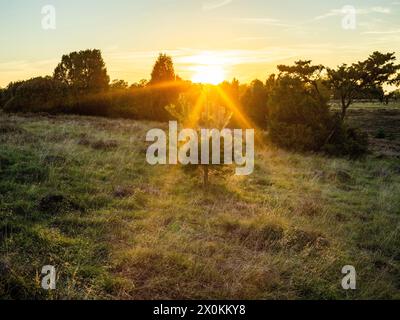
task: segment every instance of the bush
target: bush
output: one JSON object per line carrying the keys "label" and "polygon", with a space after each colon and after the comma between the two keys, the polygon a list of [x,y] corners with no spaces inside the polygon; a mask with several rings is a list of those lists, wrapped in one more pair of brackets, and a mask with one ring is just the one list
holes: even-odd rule
{"label": "bush", "polygon": [[268,102],[268,126],[271,139],[273,143],[285,148],[298,151],[318,151],[324,143],[328,136],[333,124],[333,119],[329,111],[329,107],[326,100],[311,91],[298,79],[287,77],[283,77],[278,79],[276,84],[270,95]]}
{"label": "bush", "polygon": [[3,94],[4,107],[4,111],[9,112],[47,112],[54,113],[59,112],[68,100],[68,87],[60,82],[50,77],[38,77],[22,82],[14,83],[10,84]]}
{"label": "bush", "polygon": [[64,106],[64,112],[67,113],[92,116],[103,116],[105,117],[110,115],[111,111],[112,101],[110,95],[105,93],[103,94],[94,94],[82,95],[74,98],[71,103]]}
{"label": "bush", "polygon": [[272,142],[284,148],[297,151],[322,151],[330,155],[339,156],[343,156],[347,155],[353,158],[357,158],[368,152],[368,139],[367,135],[354,128],[347,127],[340,118],[330,112],[329,107],[327,103],[328,99],[303,83],[300,79],[285,76],[278,79],[270,95],[268,107],[268,121],[270,138]]}
{"label": "bush", "polygon": [[349,127],[343,124],[339,124],[336,129],[334,134],[327,144],[324,145],[323,150],[327,154],[335,156],[349,156],[354,159],[361,157],[368,152],[368,135],[358,129]]}

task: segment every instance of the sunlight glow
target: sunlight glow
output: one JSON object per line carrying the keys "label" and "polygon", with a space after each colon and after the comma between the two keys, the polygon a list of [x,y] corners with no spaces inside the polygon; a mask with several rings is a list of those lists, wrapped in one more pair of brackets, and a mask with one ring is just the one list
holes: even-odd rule
{"label": "sunlight glow", "polygon": [[210,66],[197,66],[192,68],[195,72],[191,80],[195,83],[206,83],[215,85],[219,84],[225,80],[225,73],[222,67],[220,66],[212,65],[208,65]]}
{"label": "sunlight glow", "polygon": [[193,66],[189,69],[194,72],[192,77],[192,81],[196,83],[206,83],[215,85],[220,83],[224,81],[226,76],[225,74],[224,65],[226,65],[226,61],[221,57],[217,55],[210,52],[203,52],[203,53],[190,57],[187,62]]}

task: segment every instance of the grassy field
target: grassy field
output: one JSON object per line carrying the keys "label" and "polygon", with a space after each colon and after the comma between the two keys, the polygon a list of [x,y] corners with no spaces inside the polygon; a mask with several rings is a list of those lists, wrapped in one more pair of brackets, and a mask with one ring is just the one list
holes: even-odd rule
{"label": "grassy field", "polygon": [[[200,174],[177,167],[149,166],[145,160],[146,146],[144,137],[148,130],[165,124],[73,116],[21,116],[0,114],[0,298],[78,299],[359,299],[400,298],[400,107],[364,106],[356,107],[350,114],[351,121],[360,125],[371,134],[372,152],[363,160],[353,161],[316,155],[295,154],[277,149],[267,144],[257,147],[255,173],[249,177],[235,177],[229,168],[211,178],[212,187],[208,192],[202,191]],[[57,289],[50,292],[40,289],[40,274],[42,266],[51,264],[57,267]],[[355,265],[357,272],[357,291],[344,291],[341,286],[342,268],[346,265]]]}

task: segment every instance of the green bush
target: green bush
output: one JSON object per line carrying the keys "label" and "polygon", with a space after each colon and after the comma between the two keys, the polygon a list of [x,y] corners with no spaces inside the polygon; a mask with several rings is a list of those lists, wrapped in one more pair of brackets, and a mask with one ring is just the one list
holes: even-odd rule
{"label": "green bush", "polygon": [[349,127],[343,124],[339,124],[336,129],[334,134],[327,144],[325,144],[322,150],[326,153],[330,155],[337,156],[348,156],[351,158],[358,158],[364,156],[368,151],[368,135],[358,129]]}
{"label": "green bush", "polygon": [[360,157],[368,151],[368,136],[357,129],[348,127],[344,125],[340,118],[330,112],[328,103],[328,99],[299,79],[285,76],[278,79],[271,93],[268,104],[268,126],[270,137],[272,142],[284,148],[297,151],[322,151],[330,155],[339,156],[343,156],[347,155],[354,158]]}
{"label": "green bush", "polygon": [[92,116],[103,116],[105,117],[110,115],[111,111],[112,101],[110,95],[106,94],[95,94],[81,95],[73,99],[71,103],[64,106],[64,112],[67,113]]}
{"label": "green bush", "polygon": [[276,85],[270,95],[268,102],[268,126],[270,137],[273,143],[285,148],[298,151],[318,151],[324,143],[328,136],[332,126],[333,120],[326,100],[308,90],[300,80],[288,77],[283,77],[278,79]]}
{"label": "green bush", "polygon": [[3,94],[4,104],[4,111],[9,112],[44,112],[55,113],[61,110],[68,100],[68,87],[60,82],[50,77],[38,77],[26,81],[10,84]]}

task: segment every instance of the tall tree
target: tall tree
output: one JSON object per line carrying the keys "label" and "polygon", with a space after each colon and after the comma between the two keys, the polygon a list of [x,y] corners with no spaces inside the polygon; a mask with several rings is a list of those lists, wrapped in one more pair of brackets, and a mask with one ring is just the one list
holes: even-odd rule
{"label": "tall tree", "polygon": [[165,82],[175,81],[176,79],[173,62],[171,57],[166,55],[167,54],[160,54],[152,70],[150,84],[155,84]]}
{"label": "tall tree", "polygon": [[165,107],[175,102],[179,95],[180,90],[179,85],[182,82],[177,80],[175,73],[172,58],[164,54],[160,54],[153,68],[151,75],[151,79],[148,85],[151,91],[150,106],[150,117],[155,120],[165,121],[170,119],[170,114],[165,109]]}
{"label": "tall tree", "polygon": [[110,80],[107,71],[104,60],[103,59],[100,50],[95,49],[93,50],[88,50],[71,53],[62,57],[62,61],[59,63],[54,72],[54,78],[68,85],[79,92],[83,92],[87,93],[98,92],[108,89]]}

